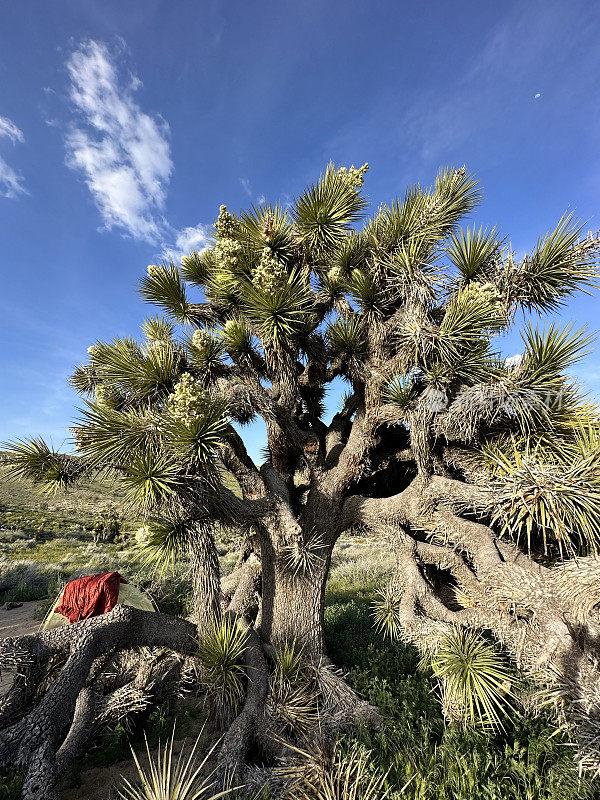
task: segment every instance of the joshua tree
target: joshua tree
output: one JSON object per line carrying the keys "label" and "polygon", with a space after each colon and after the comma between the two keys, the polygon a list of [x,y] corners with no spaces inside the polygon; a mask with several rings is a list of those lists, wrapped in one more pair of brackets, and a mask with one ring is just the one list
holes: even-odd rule
{"label": "joshua tree", "polygon": [[[415,187],[357,227],[367,204],[361,191],[367,166],[347,169],[332,166],[287,209],[266,203],[235,216],[221,205],[211,247],[175,263],[149,267],[141,283],[141,295],[168,315],[145,320],[143,343],[127,338],[95,343],[71,382],[87,399],[75,430],[77,455],[55,453],[38,439],[11,445],[11,472],[62,489],[102,471],[118,474],[132,501],[144,507],[151,521],[148,546],[159,559],[187,550],[194,568],[196,621],[202,633],[223,613],[238,618],[246,630],[247,697],[223,744],[223,761],[239,767],[262,735],[267,661],[278,648],[295,641],[336,700],[336,722],[370,714],[325,659],[323,628],[324,591],[333,548],[343,531],[359,527],[388,540],[397,553],[397,574],[377,610],[381,620],[428,653],[456,627],[489,631],[520,665],[543,684],[552,683],[569,722],[577,721],[582,754],[592,764],[599,756],[595,738],[600,721],[598,651],[600,582],[595,554],[600,541],[600,431],[597,410],[564,373],[590,346],[585,332],[524,324],[522,356],[504,361],[495,350],[496,338],[527,315],[554,312],[574,291],[592,287],[600,250],[600,237],[581,238],[581,228],[570,214],[538,242],[532,254],[519,259],[497,231],[458,227],[481,199],[477,183],[464,169],[442,169],[432,188]],[[191,653],[188,622],[116,608],[110,615],[33,640],[3,643],[2,650],[30,651],[34,671],[50,652],[70,653],[59,678],[76,718],[55,759],[69,716],[42,733],[32,725],[53,687],[30,714],[28,738],[19,744],[23,722],[0,733],[0,759],[32,760],[30,797],[43,770],[52,776],[82,735],[77,716],[93,718],[93,703],[88,708],[89,674],[103,640],[120,649],[152,644]],[[243,531],[243,544],[235,571],[221,581],[212,528],[215,520]],[[266,425],[265,463],[260,466],[248,455],[240,430],[258,415]],[[333,381],[346,381],[348,391],[330,422],[326,421],[326,395]],[[225,470],[236,476],[239,493],[225,485]]]}

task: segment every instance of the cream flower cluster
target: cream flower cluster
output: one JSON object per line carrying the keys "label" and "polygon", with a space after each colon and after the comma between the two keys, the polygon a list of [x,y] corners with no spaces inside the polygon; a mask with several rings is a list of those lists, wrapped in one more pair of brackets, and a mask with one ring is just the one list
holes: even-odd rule
{"label": "cream flower cluster", "polygon": [[369,168],[369,164],[365,163],[361,168],[357,169],[352,165],[349,169],[345,167],[339,167],[338,174],[345,177],[349,186],[356,189],[360,188],[364,183],[364,176]]}
{"label": "cream flower cluster", "polygon": [[208,351],[212,343],[213,338],[210,332],[203,328],[195,330],[192,336],[192,341],[195,347],[199,350],[203,352]]}
{"label": "cream flower cluster", "polygon": [[168,397],[165,405],[174,417],[184,422],[189,422],[199,417],[204,403],[204,393],[202,388],[190,373],[184,373],[174,388],[173,392]]}
{"label": "cream flower cluster", "polygon": [[218,217],[215,223],[215,228],[219,238],[232,238],[236,231],[236,222],[234,218],[227,210],[226,205],[221,205],[220,208]]}
{"label": "cream flower cluster", "polygon": [[261,256],[253,272],[253,279],[256,286],[266,293],[270,293],[278,291],[284,286],[288,278],[288,274],[284,264],[280,261],[270,248],[265,247],[262,252]]}
{"label": "cream flower cluster", "polygon": [[496,286],[490,282],[481,283],[473,280],[464,291],[468,294],[468,297],[483,305],[494,305],[499,304],[501,300],[501,296]]}
{"label": "cream flower cluster", "polygon": [[220,211],[215,226],[218,238],[217,244],[214,249],[214,254],[219,270],[227,272],[234,272],[238,265],[238,261],[242,248],[239,242],[234,238],[237,226],[235,219],[227,210],[226,205],[220,205]]}
{"label": "cream flower cluster", "polygon": [[120,399],[119,394],[114,388],[100,384],[94,387],[94,394],[97,405],[98,405],[104,408],[114,409],[118,404]]}

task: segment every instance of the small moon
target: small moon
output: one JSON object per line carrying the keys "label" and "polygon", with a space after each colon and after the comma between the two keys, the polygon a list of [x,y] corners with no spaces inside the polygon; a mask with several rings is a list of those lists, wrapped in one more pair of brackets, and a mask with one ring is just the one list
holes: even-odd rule
{"label": "small moon", "polygon": [[534,99],[537,99],[541,97],[541,93],[536,93],[534,97]]}

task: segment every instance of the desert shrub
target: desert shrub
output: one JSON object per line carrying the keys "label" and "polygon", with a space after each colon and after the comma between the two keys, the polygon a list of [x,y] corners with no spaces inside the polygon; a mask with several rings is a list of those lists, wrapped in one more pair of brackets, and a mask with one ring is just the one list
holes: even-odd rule
{"label": "desert shrub", "polygon": [[354,744],[344,752],[338,743],[332,753],[318,747],[307,750],[296,749],[297,756],[290,765],[281,771],[289,782],[287,796],[296,800],[384,800],[389,794],[389,788],[385,788],[387,774],[373,766],[370,752],[361,746]]}
{"label": "desert shrub", "polygon": [[432,669],[419,669],[421,658],[415,648],[400,641],[391,641],[375,629],[371,615],[371,603],[376,594],[364,587],[358,592],[339,579],[329,582],[325,615],[328,652],[334,661],[346,668],[351,683],[362,696],[378,707],[383,717],[381,731],[361,729],[340,746],[351,748],[357,741],[370,751],[373,767],[388,773],[386,786],[391,800],[539,800],[591,800],[600,797],[600,781],[579,776],[573,766],[572,750],[563,734],[558,734],[549,713],[544,712],[535,717],[508,717],[503,720],[504,728],[489,732],[467,729],[459,722],[445,723],[436,689],[436,677]]}
{"label": "desert shrub", "polygon": [[0,800],[20,800],[23,781],[21,774],[10,776],[6,776],[0,775]]}
{"label": "desert shrub", "polygon": [[10,600],[36,600],[46,597],[50,583],[56,574],[56,569],[28,561],[12,561],[6,557],[0,556],[0,602],[6,602]]}

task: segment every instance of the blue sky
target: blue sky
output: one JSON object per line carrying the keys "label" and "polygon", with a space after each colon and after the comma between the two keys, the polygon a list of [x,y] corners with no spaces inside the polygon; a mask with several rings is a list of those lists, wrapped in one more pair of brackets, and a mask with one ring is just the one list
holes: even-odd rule
{"label": "blue sky", "polygon": [[[600,3],[574,0],[371,2],[219,2],[111,0],[0,0],[0,377],[0,441],[39,433],[59,445],[76,414],[77,398],[66,381],[94,340],[135,333],[146,310],[134,289],[147,264],[201,243],[222,202],[236,209],[262,196],[287,202],[332,159],[341,164],[371,163],[365,187],[374,207],[403,193],[406,184],[431,181],[440,164],[466,164],[481,180],[486,196],[474,222],[499,226],[519,252],[530,248],[569,206],[593,229],[600,229]],[[598,297],[576,296],[560,316],[598,329]],[[592,355],[577,370],[589,390],[600,397],[600,368]],[[502,343],[507,356],[519,351],[518,334]],[[252,451],[259,447],[259,429],[250,433]]]}

